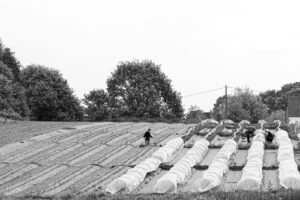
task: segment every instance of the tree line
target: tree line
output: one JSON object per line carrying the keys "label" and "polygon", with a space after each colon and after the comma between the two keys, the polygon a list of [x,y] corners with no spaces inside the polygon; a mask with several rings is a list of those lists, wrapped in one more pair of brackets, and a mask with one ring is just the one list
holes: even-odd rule
{"label": "tree line", "polygon": [[96,89],[91,91],[85,95],[83,100],[79,100],[74,94],[68,83],[59,71],[42,65],[31,65],[23,67],[11,50],[3,45],[0,40],[0,116],[7,118],[36,120],[41,121],[72,121],[83,120],[85,116],[90,120],[98,121],[101,120],[109,120],[129,118],[153,118],[166,119],[181,118],[183,115],[183,110],[180,93],[173,89],[171,81],[161,70],[160,66],[149,60],[120,62],[107,81],[107,89]]}
{"label": "tree line", "polygon": [[296,96],[300,95],[300,82],[296,82],[283,85],[280,90],[270,90],[262,92],[257,95],[253,93],[253,91],[248,88],[236,88],[233,95],[228,95],[227,100],[227,113],[225,111],[226,102],[225,99],[225,95],[218,98],[215,103],[213,108],[211,117],[217,120],[225,119],[227,114],[227,118],[232,120],[236,122],[243,120],[247,120],[253,123],[257,123],[260,119],[264,119],[270,122],[276,120],[280,120],[285,123],[287,119],[288,97],[291,96]]}
{"label": "tree line", "polygon": [[[94,121],[109,120],[140,119],[159,119],[164,120],[182,119],[184,115],[181,94],[173,88],[171,80],[162,72],[161,67],[150,60],[137,60],[120,62],[116,67],[107,80],[105,89],[95,89],[84,95],[82,100],[78,99],[74,94],[67,81],[59,71],[42,65],[31,65],[23,67],[10,49],[4,46],[0,39],[0,117],[18,119],[25,119],[43,121],[79,121],[85,119]],[[280,90],[270,90],[256,95],[248,88],[245,89],[237,88],[233,95],[228,95],[228,101],[227,118],[237,122],[241,120],[248,120],[254,124],[261,119],[278,119],[283,120],[288,105],[287,100],[288,96],[300,94],[300,82],[296,82],[284,85]],[[225,107],[225,96],[220,96],[216,101],[210,117],[220,120],[226,118]],[[207,115],[196,106],[192,106],[185,117],[186,121],[195,122],[207,118]]]}

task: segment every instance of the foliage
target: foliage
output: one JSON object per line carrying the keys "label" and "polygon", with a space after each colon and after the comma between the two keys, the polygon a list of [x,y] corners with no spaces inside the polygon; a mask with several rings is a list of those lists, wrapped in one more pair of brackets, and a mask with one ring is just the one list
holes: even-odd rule
{"label": "foliage", "polygon": [[[237,88],[234,94],[228,97],[227,118],[232,120],[236,122],[238,122],[242,120],[248,120],[252,123],[254,123],[258,122],[258,120],[265,118],[265,117],[267,113],[267,108],[263,103],[259,95],[254,95],[252,91],[251,90],[247,88],[245,89]],[[218,120],[225,119],[225,96],[220,96],[222,97],[219,97],[214,105],[213,113],[214,117]]]}
{"label": "foliage", "polygon": [[21,120],[22,118],[19,114],[15,112],[11,109],[7,110],[5,109],[1,111],[0,112],[0,117],[3,117],[5,120],[6,123],[7,119],[17,120]]}
{"label": "foliage", "polygon": [[26,89],[26,95],[29,107],[31,112],[30,114],[30,118],[36,120],[49,121],[53,121],[55,120],[60,121],[81,120],[83,116],[83,112],[80,105],[80,101],[74,96],[72,91],[67,82],[57,70],[51,69],[43,66],[37,65],[30,65],[21,71],[21,80],[23,84]]}
{"label": "foliage", "polygon": [[277,110],[287,110],[288,104],[288,97],[291,95],[300,95],[300,82],[293,82],[295,83],[286,84],[282,86],[280,90],[276,91],[277,90],[269,90],[260,94],[260,96],[262,99],[263,103],[267,105],[269,109],[269,113],[271,113]]}
{"label": "foliage", "polygon": [[251,116],[250,115],[242,106],[239,102],[233,102],[228,105],[228,113],[227,118],[233,120],[235,122],[240,122],[242,120],[250,120]]}
{"label": "foliage", "polygon": [[109,115],[109,108],[108,93],[103,90],[93,90],[88,93],[90,94],[85,95],[84,102],[87,107],[86,110],[86,112],[91,119],[97,121],[107,119]]}
{"label": "foliage", "polygon": [[13,80],[13,75],[11,69],[9,68],[0,60],[0,74],[4,76],[9,80]]}
{"label": "foliage", "polygon": [[274,111],[270,114],[267,116],[266,120],[268,123],[272,123],[275,120],[279,120],[283,123],[285,123],[286,119],[286,112],[282,110],[278,110]]}
{"label": "foliage", "polygon": [[25,94],[25,90],[19,82],[20,63],[14,56],[14,55],[9,48],[5,48],[0,40],[0,115],[6,119],[7,118],[15,119],[19,119],[27,117],[29,113],[29,109],[27,105]]}
{"label": "foliage", "polygon": [[266,105],[267,105],[269,113],[278,109],[278,92],[275,90],[268,90],[268,91],[261,93],[260,92],[260,96],[262,100],[262,102]]}
{"label": "foliage", "polygon": [[163,72],[161,72],[160,66],[151,61],[145,60],[143,61],[128,61],[120,63],[107,81],[107,89],[109,96],[109,103],[111,110],[112,117],[118,117],[117,113],[121,116],[145,117],[154,118],[158,117],[167,118],[179,118],[183,116],[183,111],[180,94],[174,90],[171,85],[171,82]]}
{"label": "foliage", "polygon": [[218,97],[215,104],[214,105],[213,112],[213,116],[216,120],[221,121],[219,120],[225,119],[225,97],[226,99],[225,95],[223,96]]}
{"label": "foliage", "polygon": [[13,83],[12,78],[13,80],[13,76],[11,70],[4,64],[0,62],[0,106],[1,116],[7,118],[14,118],[14,119],[28,116],[29,112],[25,96],[25,89],[18,83],[17,82]]}
{"label": "foliage", "polygon": [[0,61],[1,61],[10,69],[11,69],[13,75],[13,79],[11,79],[15,82],[18,82],[20,79],[20,71],[21,65],[19,61],[16,58],[14,54],[9,48],[5,48],[0,39]]}

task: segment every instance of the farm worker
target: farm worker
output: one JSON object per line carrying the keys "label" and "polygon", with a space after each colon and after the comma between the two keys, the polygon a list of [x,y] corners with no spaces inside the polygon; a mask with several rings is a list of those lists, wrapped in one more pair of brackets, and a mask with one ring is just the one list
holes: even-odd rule
{"label": "farm worker", "polygon": [[145,142],[148,147],[150,143],[150,138],[153,138],[150,132],[151,131],[150,127],[145,133],[143,137],[145,138]]}
{"label": "farm worker", "polygon": [[253,128],[250,129],[245,132],[247,138],[247,142],[250,143],[250,137],[253,137],[254,135],[254,133],[255,129]]}
{"label": "farm worker", "polygon": [[271,143],[272,142],[274,137],[272,133],[269,131],[267,131],[266,141]]}

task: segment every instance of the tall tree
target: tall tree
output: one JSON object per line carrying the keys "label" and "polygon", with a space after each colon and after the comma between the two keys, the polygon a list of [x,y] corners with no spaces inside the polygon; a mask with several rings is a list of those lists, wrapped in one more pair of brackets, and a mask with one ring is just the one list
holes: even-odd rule
{"label": "tall tree", "polygon": [[268,108],[268,110],[269,114],[274,111],[278,109],[278,92],[275,90],[268,90],[268,91],[261,93],[260,92],[260,96],[262,100],[262,101]]}
{"label": "tall tree", "polygon": [[282,110],[286,111],[288,106],[288,97],[291,95],[300,95],[300,82],[293,82],[295,83],[286,84],[282,86],[280,91],[278,93],[278,103],[277,108]]}
{"label": "tall tree", "polygon": [[58,71],[53,69],[38,65],[30,65],[21,71],[21,80],[23,84],[26,89],[26,95],[31,113],[30,117],[35,120],[50,121],[63,121],[78,120],[82,119],[83,115],[82,109],[80,105],[80,101],[73,95],[73,91],[69,86],[67,82]]}
{"label": "tall tree", "polygon": [[107,90],[109,94],[111,107],[123,116],[146,117],[164,117],[168,118],[177,117],[183,117],[183,111],[180,94],[172,88],[171,81],[163,72],[161,72],[160,66],[149,60],[139,61],[121,62],[111,76],[107,81]]}
{"label": "tall tree", "polygon": [[269,109],[269,114],[280,110],[286,111],[288,106],[288,97],[291,95],[300,95],[300,82],[293,82],[295,83],[286,84],[282,86],[280,90],[276,91],[277,90],[271,90],[261,93],[260,96],[262,99],[263,103],[267,105]]}
{"label": "tall tree", "polygon": [[12,80],[15,82],[19,82],[20,80],[20,71],[21,65],[19,61],[16,58],[13,52],[8,48],[4,48],[2,51],[1,60],[8,68],[10,68],[13,74],[14,79]]}
{"label": "tall tree", "polygon": [[[267,106],[264,105],[261,99],[258,95],[254,95],[252,91],[247,88],[246,89],[242,89],[238,88],[237,90],[236,88],[234,95],[228,96],[228,118],[234,121],[238,122],[242,120],[249,120],[254,123],[255,123],[259,120],[265,118],[267,114]],[[213,110],[214,114],[217,120],[224,119],[225,113],[225,97],[223,96],[218,98]]]}
{"label": "tall tree", "polygon": [[84,102],[87,107],[86,109],[86,113],[88,114],[91,119],[97,121],[107,119],[109,116],[109,98],[107,92],[106,92],[103,90],[93,90],[88,93],[89,94],[84,95]]}
{"label": "tall tree", "polygon": [[214,118],[219,121],[225,118],[225,97],[226,99],[225,95],[223,96],[218,97],[215,104],[214,105],[213,109],[213,113],[212,113]]}
{"label": "tall tree", "polygon": [[26,100],[25,93],[25,89],[17,82],[13,82],[14,77],[12,72],[1,60],[0,63],[0,86],[1,84],[0,91],[0,105],[0,111],[7,113],[7,117],[9,117],[9,115],[18,115],[22,117],[27,117],[29,113],[29,111]]}

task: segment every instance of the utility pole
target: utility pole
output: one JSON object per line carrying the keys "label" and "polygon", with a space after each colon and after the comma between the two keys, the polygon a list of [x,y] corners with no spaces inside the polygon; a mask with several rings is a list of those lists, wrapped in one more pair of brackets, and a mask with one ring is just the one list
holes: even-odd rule
{"label": "utility pole", "polygon": [[227,85],[225,85],[225,119],[227,119],[227,112],[228,100],[227,89]]}

